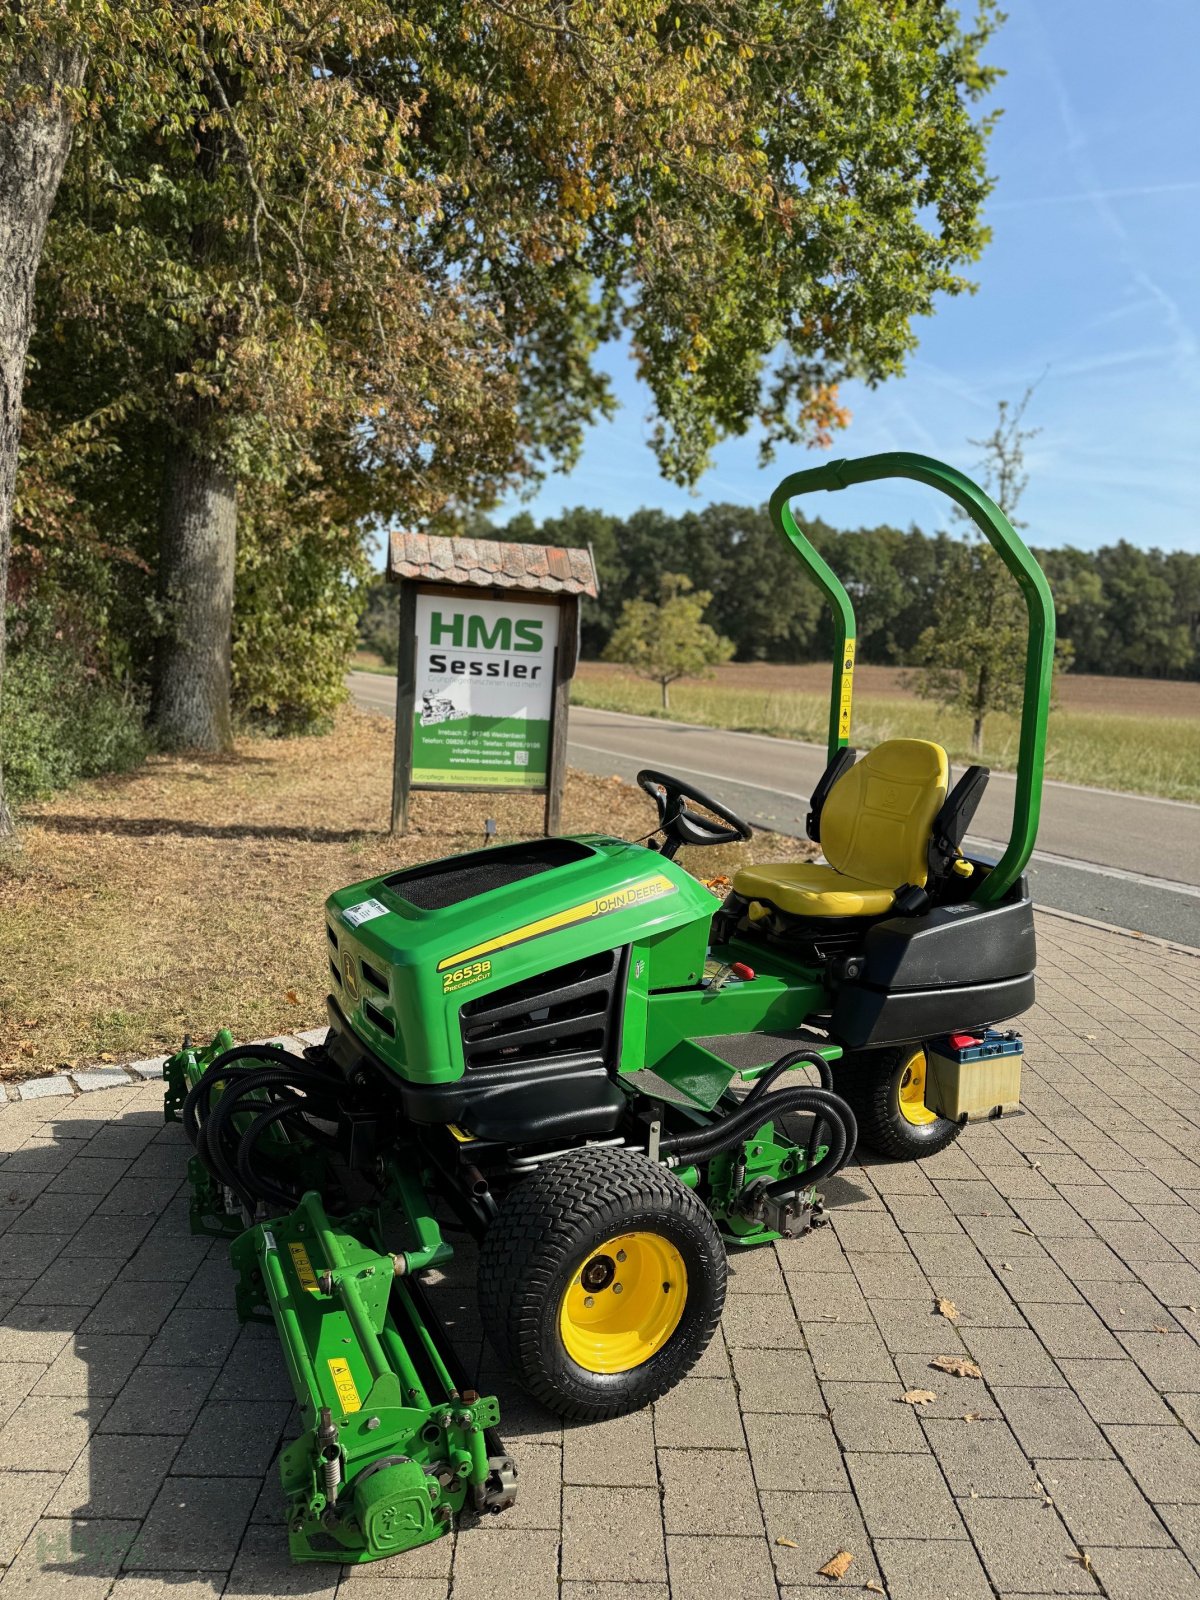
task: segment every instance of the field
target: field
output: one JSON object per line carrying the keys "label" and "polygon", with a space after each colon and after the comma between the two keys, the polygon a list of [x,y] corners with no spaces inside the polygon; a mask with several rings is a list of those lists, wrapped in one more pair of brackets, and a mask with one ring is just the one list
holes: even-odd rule
{"label": "field", "polygon": [[[1200,682],[1076,674],[1066,673],[1056,681],[1055,699],[1064,711],[1096,711],[1133,716],[1200,719]],[[716,668],[708,687],[763,692],[807,693],[828,697],[831,667],[822,661],[797,665],[764,663],[732,663]],[[910,669],[862,664],[855,671],[855,698],[915,700],[909,684]],[[580,664],[579,677],[600,680],[628,675],[620,666],[591,661]],[[379,662],[379,657],[362,656],[363,661]]]}
{"label": "field", "polygon": [[[329,737],[291,740],[242,739],[230,760],[156,756],[134,774],[92,781],[24,813],[20,849],[0,856],[0,1078],[21,1078],[88,1062],[132,1059],[178,1047],[185,1030],[202,1039],[227,1023],[241,1039],[317,1026],[323,1020],[326,961],[322,903],[331,890],[400,866],[483,845],[485,817],[496,818],[501,839],[540,833],[541,798],[416,793],[410,834],[394,840],[385,831],[391,790],[391,721],[346,710]],[[564,797],[564,828],[638,838],[654,824],[651,802],[630,784],[571,772]],[[681,853],[680,860],[707,878],[733,870],[747,846]],[[811,853],[801,841],[770,838],[768,853],[776,859]]]}
{"label": "field", "polygon": [[[1064,675],[1057,686],[1048,739],[1046,776],[1059,781],[1200,802],[1200,683]],[[787,665],[733,664],[718,669],[712,681],[682,681],[672,686],[670,713],[662,713],[658,687],[603,663],[582,663],[572,687],[573,703],[738,730],[824,743],[828,712],[829,668],[823,664]],[[918,699],[908,690],[903,669],[863,666],[855,674],[853,740],[864,747],[891,737],[934,737],[945,746],[953,760],[970,759],[969,720]],[[1018,729],[1016,718],[995,714],[986,724],[984,760],[997,771],[1015,767]]]}

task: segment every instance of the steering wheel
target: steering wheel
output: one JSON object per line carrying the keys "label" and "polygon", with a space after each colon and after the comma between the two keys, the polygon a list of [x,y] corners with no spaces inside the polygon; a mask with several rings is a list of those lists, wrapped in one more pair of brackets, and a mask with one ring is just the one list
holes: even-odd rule
{"label": "steering wheel", "polygon": [[[648,768],[637,772],[637,783],[657,804],[660,828],[666,836],[660,852],[671,859],[682,845],[707,846],[752,838],[752,828],[732,810],[681,779]],[[688,807],[688,799],[705,808],[727,825],[722,826]]]}

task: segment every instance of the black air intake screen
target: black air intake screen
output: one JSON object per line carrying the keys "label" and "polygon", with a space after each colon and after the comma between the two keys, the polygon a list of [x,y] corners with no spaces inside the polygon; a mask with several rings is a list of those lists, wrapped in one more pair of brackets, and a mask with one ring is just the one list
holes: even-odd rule
{"label": "black air intake screen", "polygon": [[465,1004],[459,1011],[466,1069],[560,1061],[612,1064],[618,1041],[625,948],[618,948],[560,967]]}
{"label": "black air intake screen", "polygon": [[588,847],[567,839],[546,839],[486,849],[400,872],[384,880],[386,886],[411,905],[421,910],[441,910],[499,888],[587,858],[593,853]]}

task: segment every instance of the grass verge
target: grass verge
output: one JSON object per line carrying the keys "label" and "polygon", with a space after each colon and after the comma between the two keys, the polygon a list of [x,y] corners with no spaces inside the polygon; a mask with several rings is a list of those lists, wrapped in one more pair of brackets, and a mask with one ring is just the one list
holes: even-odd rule
{"label": "grass verge", "polygon": [[[17,1079],[84,1062],[132,1059],[176,1047],[185,1031],[201,1038],[228,1024],[241,1039],[318,1025],[324,1016],[326,954],[321,904],[332,890],[401,866],[482,845],[485,817],[495,817],[502,840],[540,833],[541,797],[416,793],[410,834],[399,840],[388,836],[392,722],[346,710],[329,736],[289,740],[241,739],[231,760],[155,756],[130,775],[91,781],[24,813],[20,849],[0,857],[0,1077]],[[652,805],[637,789],[619,780],[569,772],[564,799],[564,830],[643,837],[654,824]],[[730,872],[748,851],[740,846],[681,853],[680,861],[704,878]],[[801,841],[759,835],[754,854],[782,858],[810,853]]]}
{"label": "grass verge", "polygon": [[[1051,712],[1045,775],[1061,781],[1200,803],[1200,719],[1059,709]],[[682,682],[672,687],[670,712],[662,711],[657,687],[643,680],[610,672],[602,676],[584,674],[573,680],[572,699],[575,704],[824,744],[828,717],[828,695],[769,689],[743,689],[719,684]],[[855,695],[853,741],[864,748],[893,737],[935,738],[954,760],[971,761],[969,719],[919,700]],[[1016,765],[1019,724],[1015,717],[998,714],[988,718],[984,759],[994,770],[1012,770]]]}

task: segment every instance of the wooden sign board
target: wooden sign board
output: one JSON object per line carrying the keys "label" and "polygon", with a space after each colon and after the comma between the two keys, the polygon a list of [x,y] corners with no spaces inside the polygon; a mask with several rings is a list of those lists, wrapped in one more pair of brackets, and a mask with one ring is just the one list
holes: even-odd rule
{"label": "wooden sign board", "polygon": [[[487,582],[431,582],[392,570],[388,573],[401,583],[392,831],[406,832],[409,794],[414,790],[545,794],[545,833],[559,831],[565,765],[569,686],[578,659],[579,593],[524,580],[520,587]],[[499,552],[517,550],[546,558],[547,547],[494,546]],[[468,545],[473,556],[486,547],[482,541],[438,540],[437,545]],[[493,575],[475,567],[481,579]]]}

